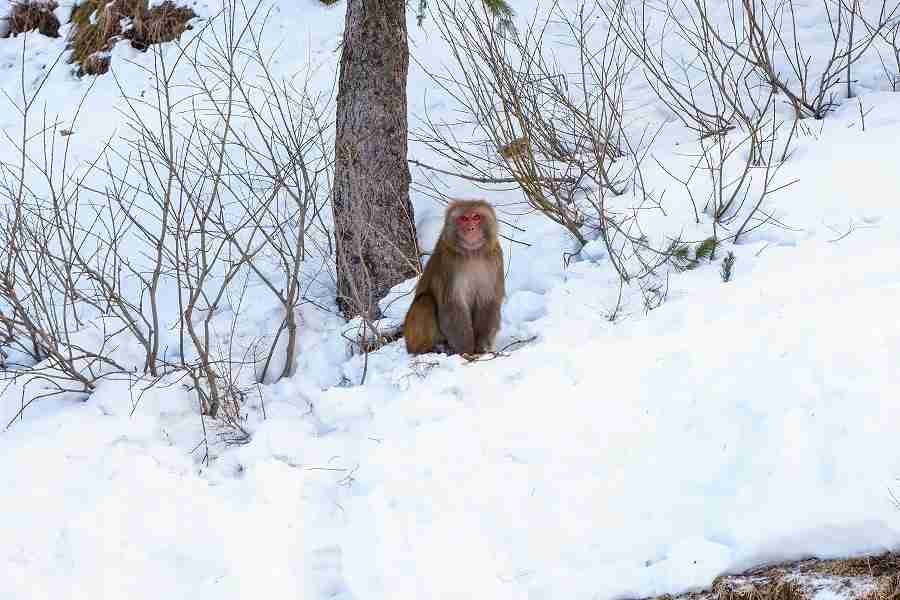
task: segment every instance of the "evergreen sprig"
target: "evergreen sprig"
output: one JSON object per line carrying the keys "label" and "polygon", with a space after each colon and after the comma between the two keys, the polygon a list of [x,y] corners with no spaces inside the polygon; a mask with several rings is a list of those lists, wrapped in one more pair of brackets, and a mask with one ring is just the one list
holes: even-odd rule
{"label": "evergreen sprig", "polygon": [[728,282],[732,279],[733,267],[736,258],[733,252],[729,251],[727,255],[723,260],[720,273],[722,278],[722,282]]}
{"label": "evergreen sprig", "polygon": [[699,244],[695,252],[695,258],[698,262],[703,259],[712,260],[714,257],[718,242],[715,237],[710,237]]}
{"label": "evergreen sprig", "polygon": [[[499,24],[505,29],[512,27],[512,20],[515,14],[511,6],[507,0],[482,0],[483,4],[491,15],[498,19]],[[428,5],[428,0],[419,0],[417,11],[417,24],[421,27],[424,21]]]}

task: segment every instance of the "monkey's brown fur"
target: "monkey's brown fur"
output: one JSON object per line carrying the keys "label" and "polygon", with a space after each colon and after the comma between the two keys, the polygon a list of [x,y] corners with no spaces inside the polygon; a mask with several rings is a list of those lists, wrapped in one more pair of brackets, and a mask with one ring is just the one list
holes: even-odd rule
{"label": "monkey's brown fur", "polygon": [[[493,208],[484,200],[456,200],[447,207],[443,230],[416,288],[414,300],[405,318],[403,331],[408,352],[415,354],[432,352],[438,344],[448,343],[453,353],[464,354],[482,353],[490,349],[500,325],[500,308],[505,294],[502,251],[497,236],[497,222]],[[475,229],[475,214],[480,218]],[[461,218],[469,220],[461,225]]]}

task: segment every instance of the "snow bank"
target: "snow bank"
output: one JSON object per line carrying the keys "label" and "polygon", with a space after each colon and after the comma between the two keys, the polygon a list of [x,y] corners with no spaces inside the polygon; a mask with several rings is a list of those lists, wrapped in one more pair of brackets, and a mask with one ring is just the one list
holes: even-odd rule
{"label": "snow bank", "polygon": [[894,264],[860,271],[858,265],[874,246],[883,257],[900,251],[896,236],[859,235],[854,243],[765,251],[754,268],[758,274],[722,286],[712,273],[697,274],[696,297],[669,303],[641,321],[585,331],[584,321],[549,316],[540,322],[546,340],[497,363],[460,366],[412,385],[376,413],[360,481],[361,495],[352,504],[350,539],[371,539],[379,550],[374,562],[366,546],[357,546],[351,587],[366,598],[469,597],[484,589],[497,598],[597,598],[656,595],[709,584],[716,575],[760,561],[880,550],[900,544],[900,514],[887,492],[900,468],[896,439],[900,433],[899,378],[894,359],[900,340],[900,323],[885,318],[900,299],[900,277]]}
{"label": "snow bank", "polygon": [[303,560],[297,546],[303,537],[302,472],[272,456],[244,470],[239,477],[217,480],[200,476],[190,455],[177,445],[159,419],[166,411],[185,406],[185,394],[149,392],[131,418],[128,386],[108,384],[86,404],[71,405],[5,433],[3,440],[0,509],[4,515],[0,547],[0,563],[4,576],[0,589],[1,598],[117,598],[186,597],[247,598],[257,592],[262,580],[287,595],[301,598],[303,571],[294,567]]}

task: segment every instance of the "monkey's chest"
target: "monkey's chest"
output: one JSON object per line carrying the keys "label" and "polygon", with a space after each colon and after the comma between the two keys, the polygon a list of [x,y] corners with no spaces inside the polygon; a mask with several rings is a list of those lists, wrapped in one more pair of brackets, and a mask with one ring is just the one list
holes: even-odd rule
{"label": "monkey's chest", "polygon": [[471,306],[485,300],[491,299],[495,293],[495,278],[493,270],[482,259],[464,262],[453,277],[451,287],[451,295],[459,302],[467,306]]}

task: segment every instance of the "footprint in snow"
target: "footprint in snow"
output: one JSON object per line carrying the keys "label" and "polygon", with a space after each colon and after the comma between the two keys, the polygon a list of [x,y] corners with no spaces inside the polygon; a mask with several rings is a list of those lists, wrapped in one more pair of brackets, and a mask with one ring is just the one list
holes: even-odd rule
{"label": "footprint in snow", "polygon": [[345,600],[350,600],[352,597],[344,579],[342,561],[342,552],[340,546],[329,546],[313,550],[311,558],[311,583],[318,597]]}
{"label": "footprint in snow", "polygon": [[503,309],[505,318],[508,322],[519,323],[534,321],[546,315],[547,313],[545,295],[529,291],[519,291],[512,294],[507,300]]}

